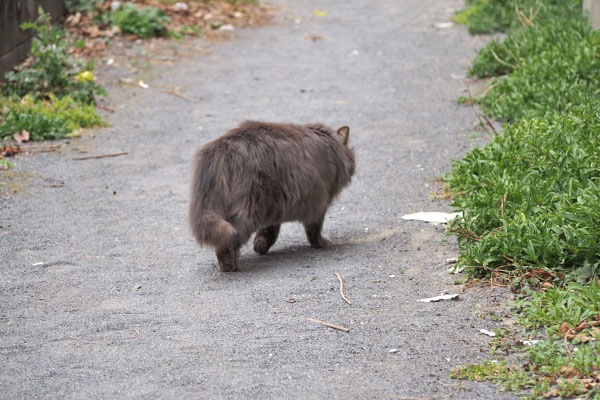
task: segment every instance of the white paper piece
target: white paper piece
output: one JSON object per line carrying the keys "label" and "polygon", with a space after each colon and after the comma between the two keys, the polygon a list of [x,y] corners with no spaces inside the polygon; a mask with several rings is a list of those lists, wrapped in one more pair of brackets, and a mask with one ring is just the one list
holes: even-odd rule
{"label": "white paper piece", "polygon": [[532,341],[526,340],[519,340],[521,343],[527,346],[531,346],[536,344],[537,343],[541,342],[543,340],[530,340]]}
{"label": "white paper piece", "polygon": [[494,332],[486,330],[487,329],[480,329],[479,332],[491,337],[495,337],[497,335]]}
{"label": "white paper piece", "polygon": [[405,220],[416,220],[435,223],[446,223],[452,220],[457,217],[463,217],[461,212],[450,213],[438,212],[416,212],[418,213],[403,215],[405,216],[400,217]]}
{"label": "white paper piece", "polygon": [[455,265],[454,265],[447,269],[447,272],[454,274],[458,274],[464,271],[465,267],[465,266],[458,267]]}
{"label": "white paper piece", "polygon": [[443,22],[439,23],[435,23],[434,26],[439,29],[443,29],[452,27],[454,24],[451,22]]}
{"label": "white paper piece", "polygon": [[436,302],[444,300],[448,300],[457,299],[459,295],[460,294],[450,294],[446,295],[443,295],[430,298],[420,299],[416,301],[418,302]]}

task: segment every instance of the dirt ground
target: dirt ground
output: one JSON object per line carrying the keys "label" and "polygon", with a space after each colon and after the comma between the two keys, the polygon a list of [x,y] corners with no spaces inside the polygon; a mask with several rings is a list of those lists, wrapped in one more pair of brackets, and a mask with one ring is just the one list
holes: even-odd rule
{"label": "dirt ground", "polygon": [[[448,171],[452,160],[461,158],[482,133],[473,134],[475,118],[471,109],[455,102],[465,92],[464,75],[478,43],[462,27],[446,25],[462,0],[403,0],[302,1],[277,0],[278,16],[266,27],[233,31],[235,39],[216,42],[195,39],[148,47],[133,43],[108,65],[105,58],[97,74],[111,95],[104,103],[116,111],[105,116],[113,125],[67,141],[55,151],[16,158],[16,169],[2,175],[3,184],[20,190],[0,201],[0,399],[213,398],[399,399],[404,398],[492,399],[513,398],[492,384],[452,381],[448,375],[454,367],[488,358],[488,337],[478,331],[500,327],[488,317],[505,311],[508,293],[483,287],[470,289],[455,301],[420,303],[417,299],[461,291],[453,282],[463,276],[448,274],[445,259],[458,255],[455,240],[444,241],[444,226],[400,219],[402,215],[420,211],[451,211],[447,200],[431,200],[436,178]],[[352,183],[330,208],[323,231],[335,244],[323,250],[310,249],[299,224],[284,225],[278,242],[267,256],[257,256],[248,245],[243,248],[239,273],[219,273],[213,250],[199,248],[191,237],[186,220],[192,156],[198,146],[247,119],[302,123],[319,121],[336,128],[347,124],[357,156],[357,171]],[[306,319],[312,318],[349,328],[348,334]],[[112,158],[78,160],[74,157],[127,152]],[[342,277],[350,306],[341,299],[336,272]]]}

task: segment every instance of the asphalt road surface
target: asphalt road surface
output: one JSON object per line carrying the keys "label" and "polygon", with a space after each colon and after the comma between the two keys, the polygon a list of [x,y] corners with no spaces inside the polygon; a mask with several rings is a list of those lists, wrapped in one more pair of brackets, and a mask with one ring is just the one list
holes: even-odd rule
{"label": "asphalt road surface", "polygon": [[[20,157],[12,173],[20,190],[0,202],[0,398],[7,399],[255,399],[388,399],[411,398],[493,399],[512,397],[492,384],[454,381],[448,375],[456,367],[488,358],[488,339],[479,329],[498,329],[489,314],[502,314],[508,293],[483,287],[471,289],[452,302],[420,303],[416,300],[461,290],[452,283],[462,276],[448,274],[445,260],[458,254],[454,238],[445,243],[443,226],[401,219],[402,215],[420,211],[451,211],[447,200],[432,200],[433,182],[471,147],[474,116],[470,108],[456,104],[456,98],[465,93],[464,74],[476,51],[465,27],[447,26],[452,13],[463,4],[457,0],[399,0],[305,1],[277,0],[278,15],[269,26],[235,31],[235,39],[212,44],[200,39],[162,47],[178,56],[173,62],[135,46],[124,50],[148,58],[148,65],[134,72],[120,59],[96,73],[111,93],[106,103],[117,110],[105,116],[113,126],[67,141],[56,151]],[[299,123],[322,122],[333,127],[350,125],[350,140],[357,154],[357,170],[352,183],[332,205],[325,220],[324,233],[335,245],[321,250],[310,249],[300,224],[285,224],[278,241],[267,256],[257,256],[247,244],[242,250],[239,273],[219,273],[213,250],[199,248],[188,230],[187,214],[192,158],[197,146],[248,119]],[[73,157],[128,152],[118,157],[73,161]],[[342,301],[336,272],[342,278],[350,305]],[[324,321],[347,328],[349,333],[330,328],[307,318]],[[124,78],[145,82],[150,88],[116,82]]]}

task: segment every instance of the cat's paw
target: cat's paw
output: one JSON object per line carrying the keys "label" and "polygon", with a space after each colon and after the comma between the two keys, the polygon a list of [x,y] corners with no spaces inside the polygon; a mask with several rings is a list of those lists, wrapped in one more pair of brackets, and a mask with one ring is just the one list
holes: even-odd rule
{"label": "cat's paw", "polygon": [[232,272],[238,270],[239,258],[239,250],[234,250],[230,248],[225,248],[217,251],[217,258],[219,270],[222,272]]}
{"label": "cat's paw", "polygon": [[316,249],[321,248],[327,247],[332,245],[332,242],[328,239],[322,236],[320,236],[317,240],[311,243],[311,246]]}
{"label": "cat's paw", "polygon": [[264,237],[260,236],[258,236],[254,239],[254,243],[253,248],[255,252],[261,255],[265,255],[268,251],[272,245],[272,242],[268,239]]}

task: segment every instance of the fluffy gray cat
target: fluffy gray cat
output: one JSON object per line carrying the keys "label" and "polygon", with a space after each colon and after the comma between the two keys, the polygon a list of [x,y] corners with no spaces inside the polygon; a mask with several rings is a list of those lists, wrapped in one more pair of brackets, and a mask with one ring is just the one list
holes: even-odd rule
{"label": "fluffy gray cat", "polygon": [[218,138],[201,146],[195,156],[189,216],[192,231],[198,243],[215,247],[220,271],[235,271],[239,265],[239,249],[255,231],[254,250],[261,255],[266,254],[276,240],[283,222],[298,221],[304,225],[308,241],[313,248],[321,248],[331,243],[321,235],[324,217],[329,206],[337,194],[350,183],[355,167],[355,153],[348,145],[349,129],[346,125],[335,131],[321,124],[295,125],[248,121]]}

